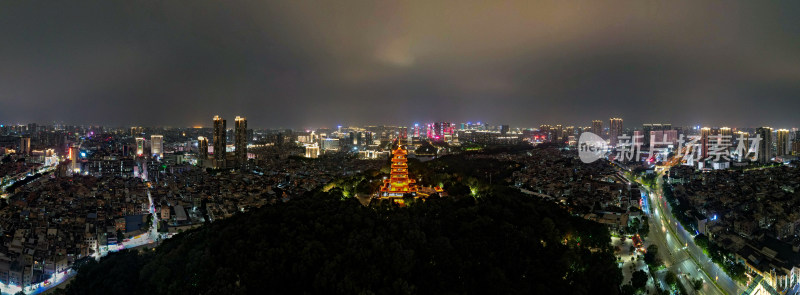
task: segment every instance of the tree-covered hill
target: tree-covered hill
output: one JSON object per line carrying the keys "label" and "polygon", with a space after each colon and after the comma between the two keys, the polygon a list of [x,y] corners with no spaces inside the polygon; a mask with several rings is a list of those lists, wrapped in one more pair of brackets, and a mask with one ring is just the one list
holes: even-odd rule
{"label": "tree-covered hill", "polygon": [[601,225],[570,216],[558,206],[523,195],[515,190],[496,186],[486,195],[477,199],[469,197],[432,199],[401,208],[391,206],[365,207],[353,199],[341,199],[341,190],[335,189],[245,213],[186,232],[166,241],[154,251],[117,253],[82,267],[77,276],[64,292],[68,294],[289,294],[312,293],[341,294],[616,294],[622,278],[610,249],[608,232]]}

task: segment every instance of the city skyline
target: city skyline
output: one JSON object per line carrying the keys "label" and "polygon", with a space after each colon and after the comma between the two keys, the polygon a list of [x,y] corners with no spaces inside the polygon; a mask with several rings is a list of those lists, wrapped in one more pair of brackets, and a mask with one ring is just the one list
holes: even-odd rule
{"label": "city skyline", "polygon": [[797,126],[795,111],[800,105],[800,52],[793,36],[798,32],[797,3],[764,5],[749,2],[616,5],[591,1],[542,5],[530,10],[528,2],[510,2],[505,5],[434,1],[395,3],[307,3],[197,2],[188,9],[181,4],[155,3],[130,6],[118,1],[88,2],[84,5],[21,3],[0,11],[6,23],[0,30],[5,45],[0,50],[4,66],[0,76],[0,117],[5,121],[67,122],[75,124],[190,126],[206,123],[206,113],[230,117],[248,110],[251,126],[302,127],[414,122],[478,120],[516,126],[535,126],[542,122],[578,121],[619,116],[634,125],[655,121],[670,121],[675,125]]}
{"label": "city skyline", "polygon": [[283,294],[695,294],[800,295],[800,57],[800,2],[704,1],[678,2],[615,0],[534,1],[412,0],[401,1],[215,0],[167,1],[80,0],[67,2],[9,1],[0,6],[0,264],[0,294],[246,294],[264,292]]}
{"label": "city skyline", "polygon": [[[557,124],[563,128],[573,127],[584,131],[588,130],[594,133],[609,133],[613,129],[610,124],[615,120],[625,120],[620,117],[614,117],[603,120],[589,120],[585,122],[564,122],[557,120],[553,121],[533,123],[526,125],[510,125],[503,122],[486,122],[476,121],[450,122],[457,127],[463,124],[479,124],[495,128],[500,128],[505,126],[526,130],[540,129],[546,125]],[[99,127],[117,129],[135,128],[194,129],[213,129],[215,124],[206,122],[193,125],[187,125],[183,126],[127,124],[118,125],[114,124],[71,124],[60,122],[43,123],[39,122],[0,122],[0,127],[9,127],[18,126],[25,127],[32,123],[38,126],[50,126]],[[432,120],[428,121],[419,121],[400,123],[392,123],[388,122],[369,124],[330,125],[294,127],[286,126],[252,126],[248,129],[267,130],[295,130],[299,131],[306,130],[348,128],[378,127],[382,126],[412,127],[416,125],[422,126],[427,123],[444,122],[448,120]],[[783,129],[791,131],[798,128],[800,124],[792,125],[780,125],[760,124],[749,126],[740,126],[728,124],[709,125],[689,124],[679,124],[665,123],[675,128],[699,130],[703,128],[713,128],[722,129],[726,128],[743,129],[756,129],[762,127],[770,127],[776,130]],[[647,126],[659,122],[671,122],[667,121],[648,121],[638,124],[625,121],[621,126],[621,132],[639,130],[643,130]],[[595,131],[595,121],[602,121],[599,131]],[[224,130],[236,130],[235,126],[226,126]],[[215,115],[215,117],[226,118],[226,116]]]}

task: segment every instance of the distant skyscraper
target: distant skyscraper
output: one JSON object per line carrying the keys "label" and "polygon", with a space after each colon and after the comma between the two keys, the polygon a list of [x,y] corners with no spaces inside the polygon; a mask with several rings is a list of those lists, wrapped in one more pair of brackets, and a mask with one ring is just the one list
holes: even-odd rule
{"label": "distant skyscraper", "polygon": [[198,137],[198,159],[203,160],[209,159],[208,158],[208,139],[202,136]]}
{"label": "distant skyscraper", "polygon": [[545,125],[540,125],[539,131],[544,134],[547,138],[548,141],[554,141],[556,140],[552,137],[551,132],[552,126],[544,124]]}
{"label": "distant skyscraper", "polygon": [[335,138],[326,138],[320,141],[320,147],[322,151],[338,150],[339,148],[339,139]]}
{"label": "distant skyscraper", "polygon": [[642,142],[649,145],[651,140],[650,139],[650,134],[653,129],[654,131],[654,127],[653,124],[643,124],[642,129],[644,138]]}
{"label": "distant skyscraper", "polygon": [[225,120],[218,116],[214,116],[213,133],[213,145],[215,165],[216,168],[220,168],[224,167],[224,165],[226,154],[226,120]]}
{"label": "distant skyscraper", "polygon": [[622,135],[623,125],[623,120],[620,118],[611,118],[610,121],[610,128],[609,133],[610,145],[614,147],[616,146],[618,141],[618,137]]}
{"label": "distant skyscraper", "polygon": [[733,134],[731,128],[727,127],[721,127],[719,131],[719,134],[726,137],[732,137]]}
{"label": "distant skyscraper", "polygon": [[364,145],[364,132],[358,132],[354,134],[356,137],[354,141],[354,144],[360,146]]}
{"label": "distant skyscraper", "polygon": [[709,145],[709,136],[712,135],[711,130],[711,128],[707,127],[702,127],[701,130],[700,134],[701,136],[700,140],[701,144],[701,159],[704,159],[708,157]]}
{"label": "distant skyscraper", "polygon": [[142,156],[144,153],[144,138],[140,137],[136,137],[136,155],[138,156]]}
{"label": "distant skyscraper", "polygon": [[556,124],[553,130],[553,136],[554,140],[558,142],[563,142],[563,126],[560,124]]}
{"label": "distant skyscraper", "polygon": [[76,174],[80,173],[80,163],[79,159],[80,149],[78,146],[71,146],[69,149],[69,154],[71,162],[70,165],[70,171],[71,173]]}
{"label": "distant skyscraper", "polygon": [[28,126],[27,130],[27,134],[32,135],[30,136],[38,137],[37,133],[38,131],[38,125],[35,123],[29,123]]}
{"label": "distant skyscraper", "polygon": [[772,135],[773,129],[770,127],[761,127],[756,129],[756,135],[761,137],[758,150],[758,162],[763,163],[769,163],[773,156],[772,147],[773,143]]}
{"label": "distant skyscraper", "polygon": [[320,155],[320,151],[319,146],[315,143],[313,144],[306,144],[305,147],[305,157],[310,158],[316,158]]}
{"label": "distant skyscraper", "polygon": [[795,135],[793,140],[792,143],[792,154],[795,155],[800,155],[800,131],[794,131]]}
{"label": "distant skyscraper", "polygon": [[20,154],[29,155],[31,152],[30,146],[30,142],[31,138],[26,136],[24,136],[20,138],[20,148],[19,152]]}
{"label": "distant skyscraper", "polygon": [[[437,122],[432,125],[432,134],[428,136],[437,141],[444,141],[452,137],[453,132],[454,128],[449,122]],[[431,126],[428,127],[431,128]]]}
{"label": "distant skyscraper", "polygon": [[603,124],[602,120],[593,120],[592,123],[592,130],[591,132],[599,136],[603,137]]}
{"label": "distant skyscraper", "polygon": [[677,148],[678,135],[678,131],[673,129],[671,130],[664,130],[663,133],[664,136],[662,141],[673,145],[673,148]]}
{"label": "distant skyscraper", "polygon": [[741,131],[736,131],[736,132],[733,139],[734,139],[737,145],[738,145],[738,142],[740,139],[744,141],[745,146],[749,147],[749,143],[750,143],[749,139],[750,135],[749,132]]}
{"label": "distant skyscraper", "polygon": [[789,137],[789,130],[785,129],[780,129],[776,131],[776,156],[780,157],[785,156],[790,154]]}
{"label": "distant skyscraper", "polygon": [[240,167],[245,165],[247,161],[247,121],[245,117],[239,117],[238,115],[235,119],[235,156],[237,163]]}
{"label": "distant skyscraper", "polygon": [[364,145],[367,146],[372,145],[374,140],[373,137],[374,133],[370,131],[366,131],[365,133],[364,131]]}
{"label": "distant skyscraper", "polygon": [[546,133],[550,131],[551,127],[552,126],[548,125],[544,124],[546,125],[540,125],[540,126],[539,130]]}
{"label": "distant skyscraper", "polygon": [[131,136],[137,136],[141,135],[142,132],[143,134],[143,127],[131,127]]}
{"label": "distant skyscraper", "polygon": [[570,136],[574,136],[575,134],[575,127],[573,126],[569,126],[565,128],[565,131],[563,135],[563,141],[568,142]]}
{"label": "distant skyscraper", "polygon": [[161,135],[151,135],[151,155],[160,159],[163,158],[163,136]]}
{"label": "distant skyscraper", "polygon": [[502,135],[504,135],[508,133],[509,129],[509,125],[501,125],[501,127],[500,131]]}
{"label": "distant skyscraper", "polygon": [[631,140],[633,146],[638,146],[643,145],[644,135],[643,136],[643,131],[639,130],[634,130],[633,132],[633,136]]}

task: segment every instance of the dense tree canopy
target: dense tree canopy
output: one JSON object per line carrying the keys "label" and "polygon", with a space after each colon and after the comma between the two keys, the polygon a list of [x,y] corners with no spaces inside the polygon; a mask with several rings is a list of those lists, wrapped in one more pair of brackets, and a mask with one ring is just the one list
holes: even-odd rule
{"label": "dense tree canopy", "polygon": [[318,192],[312,196],[266,207],[198,228],[166,241],[153,252],[127,252],[111,255],[100,262],[86,264],[65,292],[69,294],[185,294],[314,293],[369,294],[450,293],[617,294],[622,279],[610,249],[608,231],[600,225],[571,216],[555,205],[521,195],[514,190],[497,187],[486,197],[433,199],[402,208],[392,206],[364,207],[354,200],[338,197],[341,191]]}

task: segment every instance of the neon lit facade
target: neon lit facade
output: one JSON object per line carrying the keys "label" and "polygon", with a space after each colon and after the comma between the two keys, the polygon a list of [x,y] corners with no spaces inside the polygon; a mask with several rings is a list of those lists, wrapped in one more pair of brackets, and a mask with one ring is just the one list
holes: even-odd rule
{"label": "neon lit facade", "polygon": [[144,152],[144,138],[140,137],[138,137],[134,140],[136,140],[136,155],[138,156],[142,156]]}

